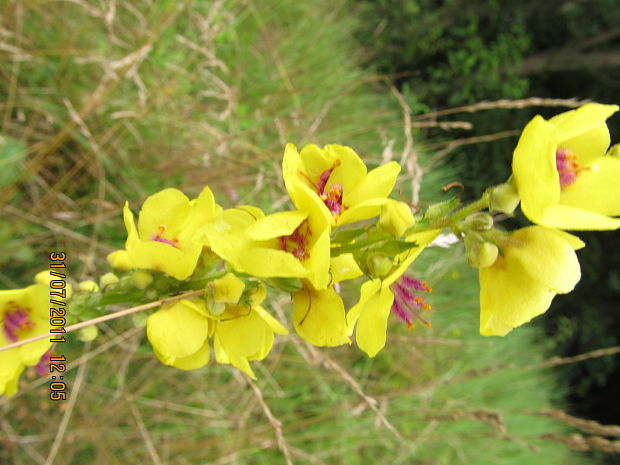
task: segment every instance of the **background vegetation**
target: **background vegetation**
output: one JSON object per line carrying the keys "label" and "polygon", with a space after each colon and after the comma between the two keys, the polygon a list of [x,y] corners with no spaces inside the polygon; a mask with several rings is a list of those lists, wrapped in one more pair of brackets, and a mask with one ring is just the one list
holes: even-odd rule
{"label": "background vegetation", "polygon": [[[81,280],[105,271],[105,253],[122,246],[126,237],[119,212],[126,198],[136,209],[146,196],[164,187],[179,187],[192,196],[209,184],[221,205],[249,202],[271,211],[288,207],[279,167],[284,143],[341,143],[354,147],[371,166],[393,158],[405,161],[400,190],[410,198],[422,178],[422,200],[438,199],[443,184],[462,179],[472,196],[484,183],[501,182],[508,172],[513,136],[530,115],[495,104],[486,112],[439,115],[432,110],[490,99],[544,96],[612,99],[596,93],[600,83],[576,93],[533,92],[535,80],[517,68],[532,51],[557,46],[562,37],[579,38],[569,24],[553,43],[541,45],[530,28],[537,15],[507,10],[506,2],[430,2],[268,1],[16,1],[0,5],[0,116],[1,288],[23,287],[45,266],[49,250],[66,250],[73,278]],[[89,345],[70,340],[63,349],[70,363],[71,400],[64,403],[49,402],[46,382],[28,371],[15,398],[0,400],[0,463],[39,464],[348,463],[411,463],[456,464],[586,463],[594,460],[569,449],[604,449],[611,430],[581,423],[561,412],[573,379],[551,371],[571,359],[545,359],[581,335],[613,311],[606,293],[590,305],[598,314],[578,320],[572,313],[551,322],[559,328],[550,340],[540,328],[526,327],[501,340],[477,335],[477,288],[475,272],[462,266],[462,251],[457,247],[447,251],[428,250],[414,270],[434,285],[433,329],[408,331],[394,323],[387,348],[372,360],[353,348],[315,350],[293,335],[280,339],[269,359],[255,367],[260,380],[254,384],[227,367],[212,365],[195,372],[183,372],[158,364],[140,328],[129,319],[104,326],[100,337]],[[614,23],[613,4],[600,3],[597,11],[607,24],[577,22],[584,12],[559,7],[558,25],[569,16],[593,36]],[[620,288],[613,274],[613,254],[589,242],[589,250],[612,261],[596,264],[600,293]],[[291,308],[288,300],[273,296],[269,308],[285,322]],[[613,367],[613,357],[596,359],[606,367],[597,383],[605,384]],[[612,333],[600,346],[618,345]],[[571,350],[599,348],[582,343]]]}

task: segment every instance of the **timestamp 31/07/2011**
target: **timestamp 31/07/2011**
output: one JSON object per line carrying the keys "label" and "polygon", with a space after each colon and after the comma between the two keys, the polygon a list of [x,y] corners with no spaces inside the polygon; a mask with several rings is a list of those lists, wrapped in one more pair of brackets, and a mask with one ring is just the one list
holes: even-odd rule
{"label": "timestamp 31/07/2011", "polygon": [[[66,274],[60,271],[66,269],[65,259],[67,258],[65,252],[51,252],[49,256],[50,258],[50,276],[56,279],[50,279],[50,321],[49,319],[50,328],[49,332],[54,336],[49,341],[56,344],[67,342],[64,336],[66,321],[66,300],[67,296],[66,279]],[[66,367],[64,363],[66,360],[64,355],[60,354],[55,350],[56,354],[49,357],[50,363],[49,367],[50,373],[57,373],[51,377],[50,388],[50,399],[55,401],[62,400],[66,400],[66,384],[63,380]]]}

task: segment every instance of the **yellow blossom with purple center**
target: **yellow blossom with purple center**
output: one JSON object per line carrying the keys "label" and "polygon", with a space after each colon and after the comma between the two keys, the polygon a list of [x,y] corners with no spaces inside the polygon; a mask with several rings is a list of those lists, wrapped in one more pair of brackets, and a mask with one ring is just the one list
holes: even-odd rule
{"label": "yellow blossom with purple center", "polygon": [[619,157],[607,152],[610,142],[610,135],[605,120],[619,109],[616,105],[587,104],[577,109],[560,114],[547,121],[540,116],[534,117],[524,129],[514,152],[512,166],[514,179],[521,201],[521,207],[525,215],[534,223],[553,228],[575,230],[604,230],[620,228],[620,161]]}
{"label": "yellow blossom with purple center", "polygon": [[287,144],[283,160],[283,175],[286,188],[295,206],[300,209],[308,197],[317,204],[321,212],[333,227],[369,218],[379,214],[395,184],[400,167],[396,162],[390,162],[369,172],[360,157],[349,147],[338,145],[328,145],[321,149],[315,145],[307,145],[299,153],[293,144]]}
{"label": "yellow blossom with purple center", "polygon": [[213,195],[209,188],[205,187],[197,199],[191,201],[180,191],[171,187],[149,197],[144,203],[139,215],[137,229],[135,224],[133,215],[126,202],[124,209],[124,219],[128,234],[126,245],[127,258],[134,268],[150,269],[164,272],[179,280],[189,277],[196,267],[203,245],[193,241],[194,234],[198,228],[216,216],[221,209],[215,203]]}

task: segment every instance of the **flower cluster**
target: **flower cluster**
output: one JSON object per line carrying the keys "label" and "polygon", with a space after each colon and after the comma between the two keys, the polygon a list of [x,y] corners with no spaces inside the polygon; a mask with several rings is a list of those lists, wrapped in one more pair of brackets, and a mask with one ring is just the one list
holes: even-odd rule
{"label": "flower cluster", "polygon": [[[271,351],[276,335],[286,335],[289,330],[262,305],[270,288],[289,294],[292,301],[292,327],[302,339],[316,346],[336,346],[353,343],[372,358],[385,346],[390,314],[412,329],[416,322],[432,325],[422,314],[431,307],[427,302],[430,285],[407,273],[415,259],[447,229],[464,242],[469,264],[480,270],[480,332],[484,335],[503,335],[547,310],[554,295],[570,292],[581,277],[575,250],[584,246],[581,240],[563,230],[612,229],[620,228],[620,158],[607,152],[610,140],[605,120],[619,108],[609,105],[589,104],[546,121],[538,115],[526,126],[514,152],[512,177],[505,183],[489,188],[478,201],[463,206],[457,197],[415,212],[407,203],[390,198],[401,167],[393,161],[370,170],[350,147],[308,145],[299,152],[293,144],[286,145],[282,166],[283,179],[294,209],[268,214],[250,204],[221,208],[208,186],[193,200],[177,189],[167,188],[145,199],[136,220],[127,202],[122,210],[128,237],[124,248],[107,256],[114,273],[103,274],[98,284],[92,281],[79,283],[70,301],[70,312],[76,321],[86,321],[106,312],[107,304],[161,301],[161,305],[146,318],[134,320],[146,326],[146,334],[159,361],[187,371],[205,366],[213,354],[216,363],[229,364],[255,378],[250,362],[264,359]],[[45,284],[36,284],[20,290],[0,291],[1,347],[48,332]],[[23,367],[44,363],[50,347],[48,338],[0,352],[0,394],[12,395]],[[534,225],[513,231],[504,231],[497,219],[511,213],[519,206]],[[363,277],[358,299],[347,306],[341,295],[341,283]],[[97,331],[81,331],[81,340],[96,338]]]}

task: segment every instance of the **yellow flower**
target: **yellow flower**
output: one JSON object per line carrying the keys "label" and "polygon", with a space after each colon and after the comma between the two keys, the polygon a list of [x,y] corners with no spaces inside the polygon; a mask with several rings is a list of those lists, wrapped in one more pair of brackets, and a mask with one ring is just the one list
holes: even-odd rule
{"label": "yellow flower", "polygon": [[560,114],[547,121],[540,116],[533,118],[524,129],[514,153],[512,167],[523,211],[532,222],[545,226],[562,229],[585,230],[616,229],[620,227],[620,218],[612,218],[620,214],[620,158],[605,154],[611,140],[605,120],[619,109],[614,105],[587,104],[575,110]]}
{"label": "yellow flower", "polygon": [[390,162],[375,169],[368,173],[365,165],[356,153],[349,147],[337,145],[327,145],[322,149],[315,145],[307,145],[299,153],[293,144],[287,144],[283,160],[283,176],[287,190],[295,206],[301,210],[308,198],[319,206],[321,212],[332,226],[342,225],[378,215],[394,185],[401,167],[395,162]]}
{"label": "yellow flower", "polygon": [[581,248],[584,244],[577,238],[567,233],[539,226],[530,226],[516,231],[498,240],[500,255],[492,266],[479,269],[480,289],[480,332],[484,335],[505,335],[514,328],[547,311],[555,294],[569,293],[580,279],[580,267],[574,250]]}
{"label": "yellow flower", "polygon": [[220,316],[215,329],[214,340],[214,350],[217,363],[230,364],[249,375],[252,379],[256,379],[255,375],[250,366],[249,361],[264,359],[269,353],[272,347],[275,333],[283,335],[289,332],[258,303],[253,303],[249,306],[227,305],[225,312]]}
{"label": "yellow flower", "polygon": [[184,299],[165,306],[150,315],[147,320],[147,336],[159,360],[164,364],[185,370],[197,369],[207,364],[210,356],[210,350],[208,337],[214,330],[215,322],[209,318],[204,302],[200,300],[188,300]]}
{"label": "yellow flower", "polygon": [[[147,320],[147,335],[156,355],[162,363],[186,370],[200,368],[208,363],[210,355],[209,337],[213,337],[215,358],[218,363],[230,364],[255,378],[248,361],[261,360],[267,356],[273,344],[274,333],[287,334],[287,330],[260,305],[266,294],[264,287],[260,286],[252,291],[247,305],[226,305],[224,312],[212,312],[201,299],[180,301],[164,307],[149,316]],[[242,281],[230,274],[214,282],[216,293],[220,302],[236,302],[240,299],[239,291]]]}
{"label": "yellow flower", "polygon": [[[50,328],[49,323],[49,289],[46,285],[37,284],[21,289],[0,291],[0,320],[3,328],[0,334],[0,347],[22,340],[48,333]],[[16,391],[18,378],[25,366],[35,366],[52,345],[47,337],[9,350],[0,352],[0,394],[11,395]]]}
{"label": "yellow flower", "polygon": [[202,249],[202,244],[195,243],[192,239],[197,229],[217,214],[218,210],[212,192],[206,186],[198,198],[191,201],[178,189],[169,188],[151,196],[145,201],[140,212],[137,229],[127,202],[123,210],[125,224],[128,234],[126,249],[129,259],[136,268],[150,269],[164,272],[179,280],[183,280],[193,273]]}
{"label": "yellow flower", "polygon": [[350,342],[347,326],[344,305],[342,299],[332,287],[319,291],[307,286],[292,295],[293,303],[293,320],[296,331],[306,341],[316,346],[338,346]]}
{"label": "yellow flower", "polygon": [[393,270],[381,279],[379,278],[364,283],[361,288],[359,302],[348,311],[347,318],[348,333],[351,335],[357,322],[356,341],[359,347],[372,358],[385,346],[388,316],[391,310],[411,328],[413,324],[409,312],[424,321],[416,311],[415,307],[426,307],[425,301],[420,297],[415,295],[412,290],[431,290],[424,283],[408,276],[401,277],[425,247],[433,241],[439,234],[441,230],[433,230],[414,234],[407,237],[407,241],[416,241],[419,246],[399,254],[396,258]]}
{"label": "yellow flower", "polygon": [[218,256],[229,262],[236,271],[250,274],[259,277],[296,277],[308,279],[315,288],[326,289],[329,279],[329,258],[330,250],[329,225],[323,216],[317,212],[317,206],[307,202],[309,209],[276,213],[265,216],[260,209],[248,206],[242,206],[226,210],[213,221],[206,225],[196,236],[198,241],[204,240]]}

